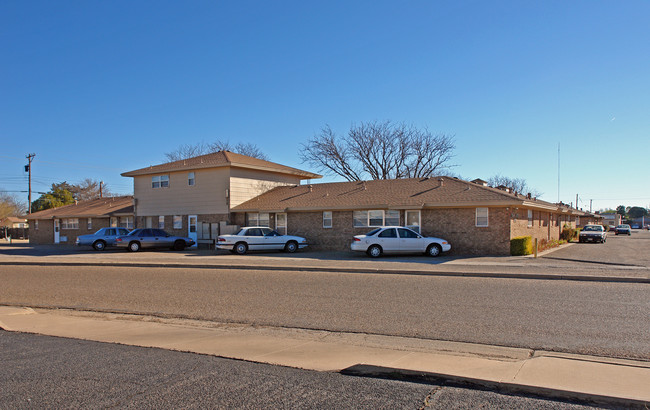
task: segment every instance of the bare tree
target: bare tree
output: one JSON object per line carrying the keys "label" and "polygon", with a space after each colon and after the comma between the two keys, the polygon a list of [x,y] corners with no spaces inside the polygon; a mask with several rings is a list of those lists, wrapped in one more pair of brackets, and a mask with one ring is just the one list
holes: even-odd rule
{"label": "bare tree", "polygon": [[3,219],[9,216],[17,216],[24,215],[27,210],[27,206],[26,201],[20,201],[15,195],[11,195],[5,192],[0,191],[0,219]]}
{"label": "bare tree", "polygon": [[495,187],[504,186],[510,189],[510,191],[526,195],[526,194],[530,193],[534,197],[538,197],[542,195],[541,192],[531,187],[529,187],[525,179],[521,178],[512,178],[504,176],[498,174],[488,179],[488,185]]}
{"label": "bare tree", "polygon": [[100,184],[102,184],[101,191],[101,196],[108,197],[112,195],[109,190],[107,186],[99,181],[94,180],[90,178],[86,178],[80,183],[72,186],[74,190],[73,192],[74,198],[81,201],[86,200],[95,199],[100,197]]}
{"label": "bare tree", "polygon": [[301,146],[300,154],[302,161],[318,168],[322,172],[340,176],[350,181],[356,181],[364,179],[390,179],[428,177],[436,175],[453,166],[447,163],[453,156],[454,144],[453,137],[442,134],[434,135],[426,129],[419,129],[411,125],[395,124],[389,121],[362,123],[357,126],[353,125],[345,137],[338,137],[327,124],[320,133]]}
{"label": "bare tree", "polygon": [[268,160],[267,156],[255,144],[249,143],[238,143],[233,146],[227,141],[217,140],[211,143],[200,142],[196,144],[183,144],[173,151],[165,153],[166,159],[171,162],[221,151],[229,151],[248,156],[264,160]]}

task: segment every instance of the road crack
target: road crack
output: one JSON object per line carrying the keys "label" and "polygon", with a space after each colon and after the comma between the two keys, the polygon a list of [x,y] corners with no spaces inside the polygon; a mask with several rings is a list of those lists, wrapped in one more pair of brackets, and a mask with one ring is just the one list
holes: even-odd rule
{"label": "road crack", "polygon": [[432,400],[437,393],[441,391],[444,387],[440,386],[439,386],[435,388],[425,397],[423,405],[417,410],[423,410],[429,407],[430,407],[431,403]]}

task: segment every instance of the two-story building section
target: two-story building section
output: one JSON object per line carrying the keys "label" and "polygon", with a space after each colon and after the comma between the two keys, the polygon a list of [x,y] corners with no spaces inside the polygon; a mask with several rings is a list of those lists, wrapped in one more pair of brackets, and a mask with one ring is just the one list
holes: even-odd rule
{"label": "two-story building section", "polygon": [[[230,209],[277,186],[290,185],[300,185],[302,180],[321,178],[321,175],[263,160],[227,151],[220,151],[215,153],[147,167],[123,173],[120,175],[134,178],[134,210],[136,227],[148,227],[164,229],[172,234],[192,237],[199,243],[212,243],[219,234],[226,230],[231,220]],[[279,221],[269,221],[270,225],[282,227],[282,215]]]}

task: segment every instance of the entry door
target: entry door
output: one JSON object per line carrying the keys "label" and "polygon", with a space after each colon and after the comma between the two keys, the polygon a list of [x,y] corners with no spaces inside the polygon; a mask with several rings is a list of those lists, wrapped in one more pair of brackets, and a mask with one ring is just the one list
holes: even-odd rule
{"label": "entry door", "polygon": [[275,230],[282,235],[286,235],[287,233],[287,214],[285,213],[277,213],[276,216],[276,223]]}
{"label": "entry door", "polygon": [[59,219],[55,219],[54,222],[54,243],[56,244],[60,243],[60,221]]}
{"label": "entry door", "polygon": [[197,228],[198,224],[197,221],[197,215],[189,215],[188,218],[188,237],[192,239],[195,243],[192,247],[196,247],[198,242],[198,235]]}

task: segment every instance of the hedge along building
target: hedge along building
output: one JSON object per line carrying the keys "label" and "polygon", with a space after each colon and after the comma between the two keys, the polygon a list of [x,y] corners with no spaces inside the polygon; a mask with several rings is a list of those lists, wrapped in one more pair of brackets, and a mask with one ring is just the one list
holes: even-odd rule
{"label": "hedge along building", "polygon": [[354,235],[364,234],[373,227],[393,225],[408,226],[424,235],[444,238],[452,244],[452,252],[459,254],[492,255],[508,255],[510,251],[510,240],[521,235],[547,241],[558,239],[564,223],[575,227],[576,216],[583,213],[577,210],[491,187],[481,180],[470,182],[448,177],[424,178],[314,184],[277,187],[232,208],[237,225],[255,225],[261,221],[283,220],[289,233],[306,237],[312,248],[326,250],[347,250]]}
{"label": "hedge along building", "polygon": [[[271,162],[227,151],[222,151],[214,153],[157,165],[123,173],[120,175],[134,178],[135,227],[150,227],[163,229],[175,235],[192,237],[198,243],[213,244],[219,233],[231,233],[231,208],[275,187],[300,184],[302,180],[321,178],[320,175]],[[262,223],[277,226],[282,230],[283,220],[259,221]]]}
{"label": "hedge along building", "polygon": [[103,227],[118,226],[132,229],[134,224],[133,196],[119,196],[94,199],[32,213],[26,217],[29,221],[29,242],[36,244],[74,244],[78,236],[93,233]]}

